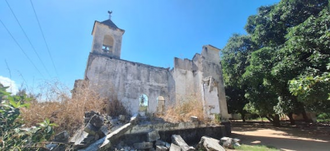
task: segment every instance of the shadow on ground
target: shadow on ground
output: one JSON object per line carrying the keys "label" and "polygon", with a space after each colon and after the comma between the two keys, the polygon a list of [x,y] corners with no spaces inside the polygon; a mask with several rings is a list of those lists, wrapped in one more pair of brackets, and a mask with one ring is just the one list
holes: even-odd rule
{"label": "shadow on ground", "polygon": [[254,131],[259,130],[264,128],[268,129],[277,130],[285,132],[285,134],[281,134],[279,135],[288,136],[303,137],[313,139],[322,139],[329,140],[330,142],[330,126],[325,126],[311,125],[298,122],[297,121],[297,125],[291,126],[287,122],[283,122],[281,127],[274,127],[270,122],[250,121],[245,123],[241,122],[232,122],[232,130],[235,131]]}
{"label": "shadow on ground", "polygon": [[232,122],[232,137],[241,139],[241,144],[254,145],[263,145],[272,147],[273,146],[279,149],[284,150],[311,151],[310,150],[326,151],[330,151],[330,127],[328,126],[323,127],[303,125],[297,125],[293,127],[289,126],[290,125],[280,127],[276,127],[272,126],[270,122],[249,122],[245,123],[241,122]]}
{"label": "shadow on ground", "polygon": [[320,151],[329,151],[330,149],[330,143],[328,142],[320,142],[305,140],[300,140],[288,138],[276,138],[270,137],[254,136],[244,135],[232,133],[232,137],[236,138],[240,138],[242,144],[253,145],[264,145],[271,148],[275,147],[276,148],[283,150],[288,150],[307,151],[315,150]]}

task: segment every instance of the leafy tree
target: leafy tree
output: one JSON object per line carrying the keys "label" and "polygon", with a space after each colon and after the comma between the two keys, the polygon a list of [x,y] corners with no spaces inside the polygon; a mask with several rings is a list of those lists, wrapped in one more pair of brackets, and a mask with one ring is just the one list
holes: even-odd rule
{"label": "leafy tree", "polygon": [[248,103],[248,99],[245,96],[245,91],[248,86],[245,80],[242,76],[244,73],[246,68],[249,64],[248,60],[251,53],[255,48],[255,43],[252,41],[250,36],[246,36],[242,35],[234,34],[229,40],[225,47],[222,51],[222,60],[223,74],[225,82],[225,89],[227,97],[228,106],[229,112],[234,113],[240,113],[244,123],[245,121],[245,117],[246,111],[242,108]]}
{"label": "leafy tree", "polygon": [[300,74],[296,74],[294,78],[290,79],[289,86],[291,92],[298,97],[298,100],[305,103],[309,108],[317,112],[330,112],[330,46],[330,15],[329,10],[325,8],[325,9],[315,16],[310,16],[307,20],[295,27],[289,30],[289,32],[286,36],[287,40],[284,47],[280,51],[283,58],[281,62],[276,69],[279,70],[284,70],[284,68],[288,68],[294,71],[299,71]]}
{"label": "leafy tree", "polygon": [[[254,81],[247,96],[255,96],[252,93],[260,94],[260,92],[264,91],[264,93],[273,94],[268,103],[274,105],[277,101],[271,112],[268,106],[269,113],[280,113],[282,112],[288,114],[293,125],[292,113],[298,113],[300,112],[307,117],[305,113],[304,106],[305,101],[298,101],[297,95],[292,94],[293,87],[291,86],[292,90],[289,89],[290,85],[289,81],[297,78],[301,76],[305,77],[307,76],[304,71],[312,66],[312,61],[314,58],[314,65],[324,68],[323,62],[330,62],[325,58],[328,56],[321,53],[317,53],[312,57],[308,58],[309,55],[303,53],[304,49],[311,51],[315,48],[329,52],[328,49],[322,49],[327,46],[325,41],[319,45],[313,45],[308,41],[299,41],[300,39],[295,36],[299,33],[304,34],[309,36],[309,40],[316,42],[320,37],[315,29],[321,29],[320,22],[314,23],[315,26],[305,33],[305,31],[308,27],[305,22],[318,15],[322,10],[327,11],[328,0],[313,0],[309,1],[299,0],[283,0],[276,5],[260,7],[257,15],[249,16],[247,24],[245,28],[260,49],[252,53],[250,60],[250,65],[245,75],[249,81]],[[262,96],[251,101],[259,107],[264,107],[261,105],[257,105],[259,103],[263,104]],[[323,28],[324,33],[329,28]],[[294,50],[292,45],[297,46]],[[300,28],[300,32],[296,31]],[[320,21],[325,19],[323,17]],[[261,87],[262,89],[258,91]]]}
{"label": "leafy tree", "polygon": [[276,83],[277,79],[271,74],[271,68],[274,63],[274,58],[271,56],[274,50],[270,47],[265,47],[256,51],[251,54],[250,63],[246,71],[243,76],[246,80],[248,78],[249,86],[246,91],[247,92],[245,96],[250,102],[249,106],[253,106],[253,109],[258,111],[259,115],[263,116],[270,120],[276,126],[280,126],[279,118],[279,114],[273,109],[277,106],[278,100],[278,96],[274,90],[272,83]]}

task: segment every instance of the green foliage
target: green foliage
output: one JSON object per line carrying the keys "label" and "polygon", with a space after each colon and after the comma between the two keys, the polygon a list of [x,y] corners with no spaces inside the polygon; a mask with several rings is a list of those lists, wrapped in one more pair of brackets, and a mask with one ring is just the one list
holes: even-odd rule
{"label": "green foliage", "polygon": [[[229,100],[233,98],[236,99],[244,94],[245,98],[249,101],[245,108],[251,112],[260,114],[272,120],[272,117],[277,118],[279,113],[284,113],[292,115],[292,113],[305,113],[305,107],[318,112],[329,112],[330,104],[329,98],[330,94],[329,74],[330,64],[330,15],[329,11],[330,5],[328,0],[312,0],[308,1],[298,0],[283,0],[277,4],[270,6],[263,6],[259,8],[258,14],[250,16],[245,28],[249,35],[245,36],[240,36],[235,35],[229,41],[225,48],[224,58],[223,62],[226,86],[230,86],[229,95],[237,95],[228,97]],[[250,41],[243,41],[244,37],[249,37]],[[241,53],[240,50],[249,50],[248,53]],[[246,55],[242,58],[240,54]],[[253,47],[248,47],[250,46],[253,42]]]}
{"label": "green foliage", "polygon": [[5,90],[9,87],[3,87],[0,83],[0,102],[1,100],[0,109],[0,119],[2,119],[0,123],[0,150],[35,150],[41,147],[37,144],[49,139],[53,133],[53,126],[56,125],[51,123],[48,119],[36,126],[29,128],[24,128],[24,121],[20,117],[20,109],[30,106],[26,102],[30,100],[25,95],[12,95]]}
{"label": "green foliage", "polygon": [[330,75],[329,73],[325,73],[321,76],[314,76],[316,77],[310,76],[303,76],[298,79],[291,80],[290,83],[290,90],[293,94],[298,96],[298,100],[302,101],[312,110],[320,112],[330,112]]}
{"label": "green foliage", "polygon": [[278,69],[284,68],[288,68],[299,71],[301,73],[293,78],[289,80],[289,86],[291,93],[297,96],[299,101],[303,102],[315,111],[326,112],[330,112],[330,72],[329,74],[330,66],[330,50],[329,46],[330,42],[330,33],[329,29],[330,25],[330,15],[329,10],[325,9],[316,16],[309,17],[306,21],[299,25],[291,29],[287,36],[288,40],[285,44],[286,45],[285,49],[281,50],[284,57],[283,62],[292,62],[292,64],[298,64],[290,67],[286,65]]}
{"label": "green foliage", "polygon": [[255,44],[249,36],[245,36],[234,34],[229,40],[222,52],[222,61],[223,73],[225,84],[225,89],[227,97],[228,107],[230,113],[240,113],[244,121],[244,116],[246,111],[243,109],[245,105],[248,101],[245,97],[245,90],[248,86],[245,79],[241,76],[245,73],[246,68],[249,64],[248,60],[252,52],[255,47]]}

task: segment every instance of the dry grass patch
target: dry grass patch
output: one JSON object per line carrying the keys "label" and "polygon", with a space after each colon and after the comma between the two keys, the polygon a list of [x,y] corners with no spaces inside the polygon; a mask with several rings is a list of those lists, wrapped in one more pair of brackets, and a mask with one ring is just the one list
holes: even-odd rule
{"label": "dry grass patch", "polygon": [[[31,106],[27,109],[22,110],[22,116],[27,126],[34,125],[41,122],[47,118],[53,122],[59,126],[54,128],[57,133],[66,129],[71,135],[78,129],[83,125],[84,112],[93,110],[101,113],[102,114],[106,113],[107,109],[108,99],[102,98],[95,92],[86,88],[82,88],[78,89],[78,90],[72,99],[69,91],[62,87],[61,88],[57,82],[48,88],[46,93],[41,93],[49,95],[38,97],[39,101],[32,101]],[[40,99],[46,99],[45,102],[40,102]]]}
{"label": "dry grass patch", "polygon": [[166,121],[175,123],[180,122],[187,122],[191,120],[191,116],[197,116],[199,120],[205,122],[203,109],[203,105],[201,101],[199,100],[193,99],[191,99],[187,101],[180,101],[183,103],[178,103],[167,108],[164,114],[163,115],[159,115],[159,117],[164,119]]}

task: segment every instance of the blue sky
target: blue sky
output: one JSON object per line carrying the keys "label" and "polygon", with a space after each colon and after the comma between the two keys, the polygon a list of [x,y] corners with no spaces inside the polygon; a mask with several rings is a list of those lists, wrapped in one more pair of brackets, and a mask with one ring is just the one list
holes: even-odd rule
{"label": "blue sky", "polygon": [[[219,48],[223,48],[230,36],[234,33],[245,34],[244,27],[249,16],[257,13],[257,8],[264,5],[271,5],[280,1],[278,0],[207,0],[203,1],[199,0],[85,0],[32,0],[36,12],[48,46],[48,50],[41,34],[30,0],[7,0],[25,32],[43,63],[39,60],[13,15],[5,0],[0,0],[0,19],[35,65],[37,70],[26,57],[1,23],[0,24],[0,80],[4,78],[10,79],[16,83],[17,87],[26,87],[30,90],[45,81],[57,80],[72,88],[75,79],[82,79],[91,47],[92,41],[91,31],[95,20],[102,21],[108,19],[107,10],[113,10],[112,20],[118,27],[125,30],[122,43],[121,59],[163,67],[172,67],[174,57],[191,59],[195,53],[200,53],[203,45],[210,44]],[[51,60],[48,51],[53,55]],[[53,67],[52,59],[55,67]]]}

